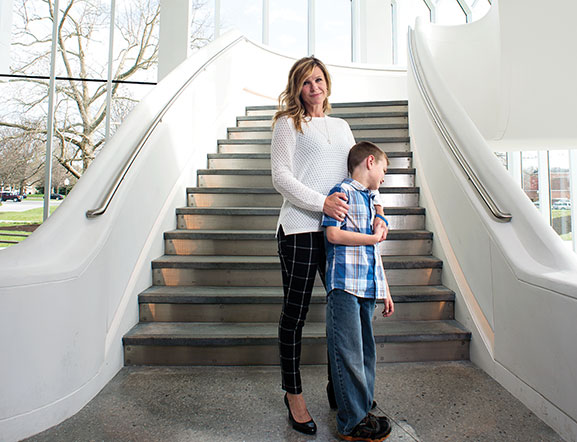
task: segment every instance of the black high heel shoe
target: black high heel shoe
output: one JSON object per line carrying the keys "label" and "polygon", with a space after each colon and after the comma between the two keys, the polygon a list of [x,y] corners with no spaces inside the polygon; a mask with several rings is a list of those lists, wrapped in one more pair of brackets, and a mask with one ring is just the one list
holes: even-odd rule
{"label": "black high heel shoe", "polygon": [[317,427],[313,419],[309,421],[302,423],[298,422],[293,418],[289,403],[285,392],[284,401],[289,413],[288,416],[294,430],[298,431],[305,434],[312,435],[316,434]]}
{"label": "black high heel shoe", "polygon": [[[333,386],[331,382],[329,382],[326,388],[328,401],[331,409],[335,410],[339,408],[337,404]],[[376,401],[373,401],[371,408],[371,410],[376,409],[377,405]]]}

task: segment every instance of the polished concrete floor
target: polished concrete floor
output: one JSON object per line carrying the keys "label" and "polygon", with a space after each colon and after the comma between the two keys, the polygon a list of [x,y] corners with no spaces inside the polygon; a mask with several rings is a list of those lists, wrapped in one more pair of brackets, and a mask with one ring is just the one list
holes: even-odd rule
{"label": "polished concrete floor", "polygon": [[[335,412],[329,409],[325,392],[326,381],[325,366],[304,366],[303,371],[304,390],[309,409],[318,426],[318,434],[314,436],[301,435],[290,428],[279,385],[279,375],[277,367],[179,367],[173,368],[133,367],[125,368],[78,414],[61,424],[29,439],[33,441],[140,441],[321,441],[336,441]],[[393,431],[387,441],[488,441],[492,442],[515,441],[562,441],[560,437],[511,395],[483,372],[468,362],[446,363],[399,363],[378,365],[375,398],[379,406],[375,414],[385,414],[394,422]]]}

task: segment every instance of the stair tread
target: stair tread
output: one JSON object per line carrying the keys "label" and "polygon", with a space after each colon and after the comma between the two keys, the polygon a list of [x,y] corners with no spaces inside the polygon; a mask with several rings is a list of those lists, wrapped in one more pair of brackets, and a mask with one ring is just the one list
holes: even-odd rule
{"label": "stair tread", "polygon": [[[216,269],[220,268],[244,270],[259,269],[263,270],[280,269],[280,264],[278,256],[258,256],[236,255],[232,256],[216,255],[164,255],[152,261],[152,268],[193,268]],[[414,255],[416,256],[382,256],[383,265],[385,269],[411,269],[442,268],[443,261],[433,256]]]}
{"label": "stair tread", "polygon": [[[400,117],[408,117],[408,111],[390,111],[388,112],[367,112],[345,113],[333,112],[328,115],[336,118],[357,118]],[[239,121],[249,121],[268,120],[272,120],[272,115],[258,115],[248,116],[238,116],[237,119]]]}
{"label": "stair tread", "polygon": [[[175,229],[164,233],[165,239],[231,239],[231,237],[238,239],[258,239],[275,240],[275,229],[265,230],[249,230],[197,229],[193,230],[183,229]],[[402,239],[432,239],[432,232],[425,230],[389,230],[387,240]]]}
{"label": "stair tread", "polygon": [[[139,295],[139,303],[172,303],[176,304],[233,303],[246,303],[250,304],[271,303],[283,303],[283,287],[245,287],[223,286],[152,286]],[[443,286],[391,286],[390,290],[396,303],[454,301],[455,295],[453,291]],[[323,287],[313,287],[311,304],[326,304],[326,293]]]}
{"label": "stair tread", "polygon": [[[277,215],[281,212],[279,207],[182,207],[176,209],[176,214],[180,215],[190,214],[207,215]],[[409,206],[407,207],[383,207],[385,215],[421,215],[425,213],[425,209],[417,206]]]}
{"label": "stair tread", "polygon": [[[278,344],[278,323],[205,323],[193,322],[189,323],[175,322],[152,322],[138,324],[124,336],[125,345],[209,345]],[[453,320],[434,320],[432,321],[386,321],[374,322],[373,327],[376,343],[391,342],[407,342],[440,341],[470,339],[471,334],[467,331],[457,322]],[[325,323],[319,322],[308,322],[303,329],[303,342],[325,341]]]}
{"label": "stair tread", "polygon": [[[271,169],[251,169],[247,168],[241,169],[222,169],[197,169],[197,174],[202,175],[271,175]],[[388,175],[399,174],[415,174],[415,168],[390,168],[386,171]]]}
{"label": "stair tread", "polygon": [[[187,187],[187,193],[219,194],[224,194],[228,193],[239,194],[251,193],[258,194],[267,194],[271,193],[278,194],[279,192],[273,187]],[[412,187],[383,187],[379,188],[379,193],[419,193],[419,187],[410,186]]]}
{"label": "stair tread", "polygon": [[[270,145],[271,141],[270,139],[221,139],[217,140],[217,144],[266,144]],[[384,143],[407,142],[411,141],[409,137],[363,137],[363,140],[368,141],[375,143]]]}
{"label": "stair tread", "polygon": [[[209,159],[270,159],[271,155],[270,153],[211,153],[207,155]],[[392,152],[386,154],[390,158],[409,158],[413,156],[412,152]]]}
{"label": "stair tread", "polygon": [[[391,106],[408,106],[408,100],[393,100],[391,101],[379,101],[357,102],[331,103],[331,107],[334,109],[342,108],[359,107],[371,107],[380,106],[384,107]],[[260,105],[256,106],[246,106],[246,110],[265,110],[278,109],[278,105]]]}
{"label": "stair tread", "polygon": [[277,215],[281,212],[279,207],[182,207],[176,209],[176,214],[179,215],[185,214],[226,215]]}
{"label": "stair tread", "polygon": [[[383,130],[392,129],[408,129],[408,123],[374,123],[372,124],[353,124],[349,125],[352,130],[360,130],[367,129],[373,130],[385,129]],[[229,127],[227,131],[231,132],[272,132],[272,128],[269,126],[254,126],[252,127]]]}

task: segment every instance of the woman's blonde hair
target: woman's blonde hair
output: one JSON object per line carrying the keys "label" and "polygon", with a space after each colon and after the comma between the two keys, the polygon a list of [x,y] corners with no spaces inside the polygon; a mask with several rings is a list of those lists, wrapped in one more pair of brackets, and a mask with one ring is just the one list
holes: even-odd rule
{"label": "woman's blonde hair", "polygon": [[321,61],[316,58],[311,56],[302,58],[295,62],[289,72],[288,82],[286,87],[279,97],[279,109],[273,118],[273,126],[280,117],[285,116],[292,118],[295,128],[302,133],[302,123],[306,115],[306,109],[301,98],[301,92],[305,81],[311,74],[315,67],[319,67],[325,78],[327,89],[327,93],[323,105],[323,112],[328,113],[331,109],[328,99],[331,92],[331,79],[326,67]]}

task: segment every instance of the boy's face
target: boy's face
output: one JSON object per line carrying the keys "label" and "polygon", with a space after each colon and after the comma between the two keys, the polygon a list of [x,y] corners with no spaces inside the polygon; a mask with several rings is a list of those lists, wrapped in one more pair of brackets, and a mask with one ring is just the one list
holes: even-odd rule
{"label": "boy's face", "polygon": [[384,177],[386,173],[388,168],[387,163],[384,157],[377,159],[371,155],[369,158],[369,184],[367,187],[372,190],[377,190],[384,181]]}

